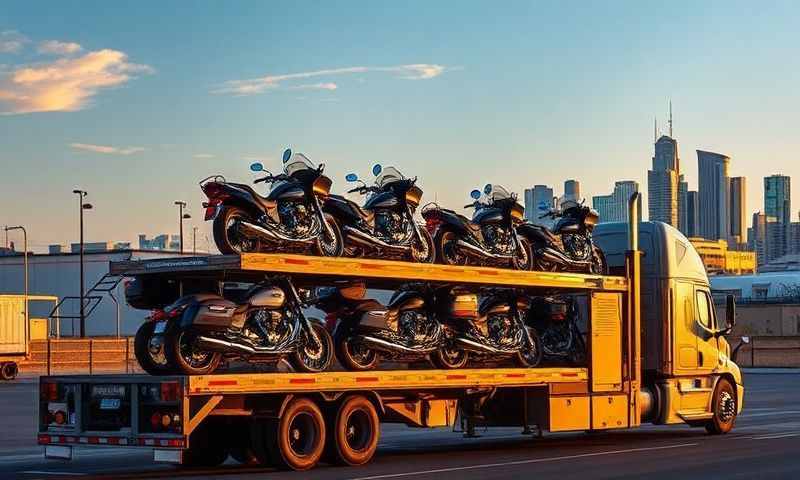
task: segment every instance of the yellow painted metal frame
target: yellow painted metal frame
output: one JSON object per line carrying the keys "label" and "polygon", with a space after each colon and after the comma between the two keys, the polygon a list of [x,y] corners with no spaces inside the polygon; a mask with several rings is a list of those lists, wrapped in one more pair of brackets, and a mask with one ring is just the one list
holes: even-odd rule
{"label": "yellow painted metal frame", "polygon": [[609,291],[626,292],[629,284],[624,277],[552,272],[524,271],[486,267],[462,266],[451,266],[435,264],[422,264],[400,261],[369,259],[333,258],[288,254],[242,254],[239,267],[244,270],[350,278],[361,278],[446,282],[515,287],[534,287]]}

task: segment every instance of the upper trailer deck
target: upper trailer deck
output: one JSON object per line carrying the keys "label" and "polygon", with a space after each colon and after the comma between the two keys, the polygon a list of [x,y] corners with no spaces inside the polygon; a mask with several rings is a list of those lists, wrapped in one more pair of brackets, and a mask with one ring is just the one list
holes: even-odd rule
{"label": "upper trailer deck", "polygon": [[223,255],[115,262],[110,263],[110,273],[125,276],[156,275],[178,279],[213,278],[223,281],[255,281],[267,274],[290,274],[296,282],[321,283],[347,279],[363,279],[375,288],[407,281],[419,281],[511,287],[580,290],[627,291],[628,283],[625,277],[570,273],[526,271],[486,267],[421,264],[408,262],[357,258],[336,258],[289,254],[253,254]]}

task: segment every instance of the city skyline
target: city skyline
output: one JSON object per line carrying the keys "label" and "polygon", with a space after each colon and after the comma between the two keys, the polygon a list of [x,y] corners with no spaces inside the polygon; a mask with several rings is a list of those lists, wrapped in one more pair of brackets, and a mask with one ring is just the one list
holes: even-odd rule
{"label": "city skyline", "polygon": [[[492,10],[502,30],[485,31],[486,6],[466,3],[458,11],[424,3],[384,6],[365,4],[281,7],[281,17],[270,4],[254,4],[247,13],[234,14],[219,5],[204,2],[191,9],[153,3],[112,8],[97,1],[75,5],[48,4],[48,19],[31,2],[9,2],[0,23],[0,128],[5,136],[0,158],[4,179],[0,202],[18,206],[3,214],[0,224],[25,224],[34,249],[77,239],[77,212],[69,194],[75,187],[87,190],[94,209],[86,215],[86,240],[135,241],[136,235],[178,231],[171,201],[186,199],[200,238],[209,234],[197,180],[218,172],[235,181],[251,181],[248,164],[256,158],[273,170],[287,145],[325,164],[338,192],[348,188],[342,177],[353,170],[363,176],[376,161],[420,177],[426,200],[459,207],[474,187],[497,182],[520,194],[533,185],[561,185],[564,179],[579,179],[583,198],[609,193],[615,180],[632,180],[646,186],[647,165],[652,155],[652,114],[663,118],[670,97],[675,105],[675,132],[684,152],[721,150],[736,160],[735,174],[748,178],[747,217],[763,203],[763,177],[778,173],[800,178],[792,119],[800,104],[791,75],[776,77],[770,72],[799,70],[791,61],[798,36],[794,23],[800,7],[789,3],[766,10],[747,3],[677,4],[654,20],[651,7],[629,1],[614,6],[590,5],[574,11],[555,3],[510,3],[502,11]],[[679,166],[690,190],[697,190],[696,163],[687,158]],[[670,30],[672,42],[651,42],[655,34]],[[47,77],[47,73],[68,72],[70,83]],[[728,25],[722,33],[701,28],[710,23]],[[195,25],[204,25],[207,35],[194,35]],[[793,199],[792,218],[796,217],[799,199]],[[733,72],[720,82],[719,71]]]}

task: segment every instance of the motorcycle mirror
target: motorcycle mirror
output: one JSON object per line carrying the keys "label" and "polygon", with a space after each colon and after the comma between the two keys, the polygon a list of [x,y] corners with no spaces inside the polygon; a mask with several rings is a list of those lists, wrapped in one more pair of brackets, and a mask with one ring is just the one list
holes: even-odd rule
{"label": "motorcycle mirror", "polygon": [[357,174],[353,173],[352,173],[345,175],[345,180],[349,182],[354,182],[358,180],[358,178]]}
{"label": "motorcycle mirror", "polygon": [[484,193],[488,195],[489,194],[492,192],[492,185],[490,184],[486,184],[484,188]]}
{"label": "motorcycle mirror", "polygon": [[257,163],[252,163],[250,166],[250,170],[254,172],[259,172],[264,171],[264,168],[262,163],[256,162]]}
{"label": "motorcycle mirror", "polygon": [[379,164],[375,164],[372,169],[372,172],[374,176],[379,176],[382,170],[382,166]]}
{"label": "motorcycle mirror", "polygon": [[283,163],[287,163],[290,158],[291,158],[292,154],[292,150],[288,148],[284,151],[282,159]]}
{"label": "motorcycle mirror", "polygon": [[476,200],[480,199],[481,193],[479,190],[475,189],[470,192],[470,197]]}

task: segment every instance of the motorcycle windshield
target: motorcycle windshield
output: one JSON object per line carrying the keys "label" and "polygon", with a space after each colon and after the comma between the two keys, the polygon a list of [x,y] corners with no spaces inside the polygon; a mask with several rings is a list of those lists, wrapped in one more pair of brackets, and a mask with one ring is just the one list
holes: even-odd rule
{"label": "motorcycle windshield", "polygon": [[291,176],[303,170],[316,170],[317,166],[302,153],[297,153],[292,155],[290,159],[284,165],[283,171],[287,176]]}
{"label": "motorcycle windshield", "polygon": [[492,201],[498,201],[507,199],[512,198],[512,194],[501,185],[492,185],[492,189],[489,196]]}
{"label": "motorcycle windshield", "polygon": [[381,173],[375,180],[375,186],[382,188],[391,183],[406,179],[406,177],[394,167],[390,166],[383,169]]}

